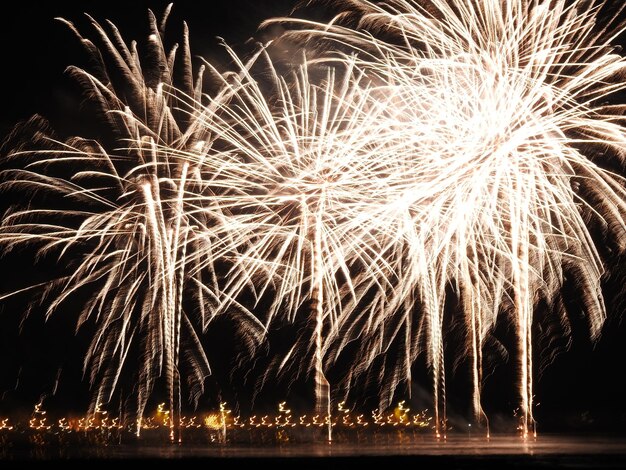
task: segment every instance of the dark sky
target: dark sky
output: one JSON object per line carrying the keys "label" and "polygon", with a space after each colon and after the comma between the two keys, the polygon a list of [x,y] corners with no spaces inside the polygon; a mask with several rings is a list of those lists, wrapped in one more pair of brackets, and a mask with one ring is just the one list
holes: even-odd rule
{"label": "dark sky", "polygon": [[[68,65],[88,65],[88,59],[83,49],[68,28],[53,18],[61,17],[74,22],[82,32],[93,38],[93,33],[83,13],[88,13],[101,23],[107,18],[117,25],[126,39],[143,41],[147,34],[147,10],[152,9],[159,19],[169,2],[154,0],[123,1],[117,0],[86,0],[79,2],[68,0],[53,1],[38,1],[15,2],[9,13],[0,17],[0,33],[2,40],[2,112],[0,118],[0,128],[3,132],[18,120],[27,118],[36,112],[66,128],[72,130],[79,97],[74,81],[63,72]],[[176,2],[169,22],[172,39],[177,41],[182,21],[187,21],[191,29],[192,53],[210,59],[224,60],[216,37],[224,38],[231,45],[245,49],[245,42],[256,34],[261,21],[270,17],[288,14],[296,4],[297,0],[230,0],[186,1]]]}
{"label": "dark sky", "polygon": [[[91,31],[81,12],[88,12],[99,20],[110,19],[118,26],[126,39],[142,40],[146,37],[147,9],[152,8],[159,16],[168,2],[152,1],[87,0],[80,2],[67,0],[41,1],[23,1],[13,3],[11,10],[0,15],[0,44],[2,48],[2,86],[0,90],[0,136],[4,136],[16,122],[37,113],[46,117],[60,134],[81,133],[86,127],[80,89],[64,71],[68,65],[88,66],[89,59],[67,26],[53,20],[59,16],[76,22],[85,33]],[[621,318],[621,291],[626,280],[621,260],[613,260],[615,275],[607,280],[605,289],[611,315],[602,338],[594,345],[588,340],[581,322],[574,319],[575,333],[571,350],[560,355],[537,382],[537,416],[546,429],[558,429],[561,425],[576,430],[585,425],[605,430],[623,428],[626,423],[626,327]],[[0,399],[0,410],[7,395],[15,400],[16,392],[2,393],[13,388],[19,367],[23,367],[22,380],[35,390],[20,389],[27,403],[44,391],[45,387],[32,378],[43,373],[55,376],[59,366],[67,367],[58,358],[81,354],[85,339],[72,339],[63,320],[41,328],[41,319],[31,318],[32,326],[26,326],[23,340],[16,340],[20,302],[5,303],[0,313]],[[173,32],[177,31],[182,20],[189,21],[192,52],[218,62],[224,60],[215,37],[220,36],[239,50],[246,50],[246,40],[257,33],[257,25],[265,18],[288,14],[295,4],[294,0],[183,0],[176,3],[170,21]],[[9,282],[24,277],[28,268],[20,266],[20,260],[0,261],[0,292],[4,292]],[[486,387],[486,397],[496,403],[495,410],[504,412],[510,403],[498,387],[508,379],[504,371]],[[64,372],[68,384],[80,381],[80,368],[73,364],[74,371]],[[59,348],[59,341],[65,341],[62,352],[50,359],[45,357],[48,350]],[[576,305],[575,289],[563,292]]]}

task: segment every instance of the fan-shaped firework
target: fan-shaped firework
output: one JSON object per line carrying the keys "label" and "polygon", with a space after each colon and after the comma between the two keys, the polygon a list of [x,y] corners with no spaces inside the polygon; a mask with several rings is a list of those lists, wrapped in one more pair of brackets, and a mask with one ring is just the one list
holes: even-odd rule
{"label": "fan-shaped firework", "polygon": [[[626,140],[621,122],[622,107],[608,104],[608,98],[625,87],[620,80],[626,61],[611,48],[611,42],[624,28],[619,25],[597,25],[598,13],[606,2],[584,1],[528,1],[394,0],[381,4],[361,0],[345,2],[352,9],[325,25],[297,20],[296,36],[325,38],[359,55],[358,66],[397,99],[388,114],[391,135],[406,142],[402,163],[408,165],[414,196],[406,205],[416,216],[406,235],[419,255],[396,264],[405,295],[419,294],[429,360],[433,370],[436,407],[443,391],[443,309],[447,285],[453,285],[462,303],[474,376],[474,406],[477,417],[481,415],[480,392],[483,342],[502,311],[508,312],[518,336],[519,390],[523,434],[532,427],[532,338],[533,312],[540,300],[546,301],[567,332],[567,315],[558,296],[566,274],[575,276],[593,338],[599,334],[605,315],[599,283],[605,268],[588,227],[597,225],[618,251],[624,247],[624,181],[610,170],[609,157],[620,166]],[[403,379],[409,377],[413,356],[421,348],[407,346]],[[343,18],[359,18],[357,28],[339,26]],[[394,324],[399,313],[388,309],[380,313]],[[398,382],[395,377],[386,385],[393,389]]]}
{"label": "fan-shaped firework", "polygon": [[[278,370],[288,369],[289,362],[315,371],[317,405],[319,413],[330,414],[329,385],[324,375],[324,356],[339,332],[341,324],[372,290],[378,292],[383,284],[390,288],[372,221],[389,199],[393,170],[388,164],[393,147],[382,135],[388,131],[381,126],[381,114],[388,103],[373,100],[368,85],[346,64],[339,79],[335,70],[326,71],[319,85],[312,84],[306,61],[288,81],[279,75],[268,58],[269,79],[260,84],[248,73],[218,117],[207,125],[209,132],[220,134],[220,147],[225,149],[224,161],[237,162],[226,169],[229,191],[222,195],[220,205],[230,213],[227,237],[232,245],[226,249],[234,258],[226,290],[229,298],[237,298],[247,291],[252,292],[257,302],[266,294],[274,297],[264,316],[268,325],[275,321],[292,321],[297,313],[308,305],[314,325],[314,335],[296,343],[279,365]],[[302,362],[307,356],[308,346],[314,346],[313,360]]]}
{"label": "fan-shaped firework", "polygon": [[[5,171],[3,188],[45,194],[48,203],[62,197],[61,209],[25,207],[5,216],[0,233],[0,241],[9,249],[28,244],[36,246],[39,254],[55,253],[71,267],[72,272],[43,288],[42,300],[58,292],[46,307],[49,316],[71,295],[88,288],[92,296],[80,314],[79,325],[91,320],[98,326],[85,360],[85,368],[90,368],[91,383],[97,385],[94,403],[107,403],[115,390],[131,350],[141,358],[137,372],[137,413],[140,420],[156,380],[163,376],[169,398],[171,439],[179,416],[181,385],[180,368],[184,366],[193,399],[197,402],[211,369],[197,333],[204,331],[216,312],[209,309],[218,304],[217,287],[207,269],[215,259],[210,254],[212,227],[220,224],[221,214],[212,214],[209,203],[199,210],[196,204],[199,195],[209,192],[199,170],[212,152],[212,139],[200,124],[209,121],[216,106],[202,106],[202,68],[194,83],[186,28],[182,54],[183,90],[172,88],[176,46],[168,53],[163,46],[162,32],[168,13],[160,27],[150,12],[149,55],[157,59],[153,67],[143,70],[134,42],[129,48],[111,23],[109,36],[101,25],[92,21],[113,67],[108,70],[98,48],[90,41],[78,36],[100,66],[95,75],[80,69],[70,70],[86,85],[92,99],[98,102],[122,147],[109,153],[97,142],[76,138],[64,143],[43,136],[31,150],[14,151],[13,158],[27,161],[25,169]],[[263,326],[244,311],[230,308],[241,322],[239,331],[250,347],[261,340]],[[214,101],[228,99],[223,92]],[[177,105],[186,107],[177,117]],[[180,98],[193,105],[184,105]]]}

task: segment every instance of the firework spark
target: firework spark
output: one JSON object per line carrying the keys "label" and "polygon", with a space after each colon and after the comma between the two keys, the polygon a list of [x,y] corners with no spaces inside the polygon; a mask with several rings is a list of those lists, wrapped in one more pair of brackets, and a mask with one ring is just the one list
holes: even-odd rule
{"label": "firework spark", "polygon": [[[47,301],[47,317],[74,294],[87,290],[92,293],[78,320],[78,325],[91,321],[98,327],[85,358],[92,385],[97,386],[93,404],[110,402],[131,353],[142,357],[136,373],[137,414],[140,419],[157,379],[164,378],[169,400],[171,438],[175,439],[175,428],[180,412],[181,379],[179,370],[184,367],[192,398],[197,404],[210,368],[199,336],[215,315],[210,306],[218,303],[218,294],[207,268],[215,257],[200,258],[211,251],[212,224],[218,224],[220,214],[212,215],[209,206],[200,211],[195,204],[198,195],[211,191],[198,169],[211,152],[212,139],[199,124],[210,120],[215,105],[202,106],[203,66],[194,80],[186,26],[180,61],[183,73],[183,88],[173,88],[177,46],[168,52],[163,46],[163,32],[169,8],[160,26],[151,12],[149,46],[150,56],[158,59],[153,68],[142,66],[134,43],[128,47],[113,24],[109,24],[110,33],[92,19],[105,53],[115,65],[108,71],[99,48],[79,34],[72,24],[68,24],[100,65],[95,74],[76,68],[71,69],[103,111],[120,147],[109,153],[100,143],[79,138],[63,142],[39,135],[33,150],[17,150],[10,158],[25,162],[24,168],[5,171],[3,189],[46,195],[49,201],[63,201],[59,208],[17,208],[5,215],[0,232],[0,240],[8,250],[27,245],[35,246],[39,256],[57,252],[59,263],[68,263],[72,272],[42,287],[41,301]],[[247,312],[233,308],[229,311],[241,322],[239,331],[251,348],[263,337],[263,326]],[[228,98],[223,92],[210,100],[212,104]],[[185,112],[178,115],[176,107],[185,105]]]}
{"label": "firework spark", "polygon": [[[620,78],[626,63],[610,44],[625,28],[620,24],[598,25],[599,11],[606,6],[604,1],[486,1],[434,0],[429,2],[394,0],[381,4],[362,0],[346,2],[351,14],[342,13],[328,25],[288,19],[273,20],[295,25],[291,37],[325,39],[352,55],[335,54],[331,60],[357,60],[357,66],[380,84],[386,96],[395,96],[395,105],[388,114],[391,138],[404,140],[405,151],[398,156],[410,177],[413,197],[404,201],[414,217],[405,234],[410,254],[394,261],[400,287],[389,295],[419,298],[428,360],[433,370],[435,403],[439,425],[439,403],[445,403],[443,345],[443,313],[447,286],[452,285],[462,304],[474,381],[474,408],[477,418],[483,416],[480,398],[483,346],[501,313],[507,313],[518,335],[519,388],[522,432],[525,436],[533,427],[533,313],[540,302],[547,302],[564,331],[569,331],[567,314],[559,297],[565,276],[575,277],[593,338],[599,335],[605,316],[600,283],[605,266],[590,227],[598,226],[615,251],[623,251],[625,202],[624,179],[610,171],[611,165],[621,165],[626,138],[621,120],[623,106],[609,104],[609,98],[625,88]],[[403,372],[386,385],[393,390],[400,380],[410,380],[410,367],[421,348],[407,342]],[[378,321],[395,324],[411,312],[384,309]],[[356,17],[360,18],[356,27],[341,26],[343,19]]]}
{"label": "firework spark", "polygon": [[[234,165],[222,168],[229,191],[221,196],[220,207],[231,214],[223,239],[230,240],[224,249],[234,259],[226,289],[228,298],[235,299],[250,291],[257,303],[267,294],[273,299],[263,316],[268,327],[274,322],[293,321],[302,310],[310,316],[314,331],[312,336],[296,343],[278,365],[279,372],[288,370],[291,363],[314,371],[318,413],[331,416],[330,386],[325,376],[325,362],[333,362],[327,352],[353,310],[362,306],[364,297],[389,282],[377,238],[371,235],[377,230],[372,224],[377,207],[386,204],[394,170],[388,166],[394,147],[381,135],[386,133],[381,116],[388,103],[374,99],[367,84],[348,62],[341,71],[327,70],[318,84],[312,83],[306,58],[297,72],[285,78],[276,71],[270,58],[264,54],[270,79],[261,84],[242,66],[242,81],[237,83],[237,91],[216,119],[207,124],[208,132],[220,134],[220,146],[226,152],[221,161],[234,161]],[[313,349],[312,360],[307,360],[309,348]]]}

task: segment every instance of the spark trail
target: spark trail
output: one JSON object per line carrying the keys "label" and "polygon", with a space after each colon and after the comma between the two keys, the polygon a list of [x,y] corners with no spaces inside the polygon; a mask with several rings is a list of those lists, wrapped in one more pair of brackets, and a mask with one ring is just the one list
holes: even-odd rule
{"label": "spark trail", "polygon": [[[0,241],[7,250],[31,245],[39,256],[57,255],[59,264],[67,264],[71,272],[42,287],[40,298],[49,317],[74,295],[90,291],[77,325],[92,322],[97,327],[83,364],[95,389],[93,405],[106,404],[111,400],[125,369],[134,375],[138,424],[157,380],[164,380],[169,405],[170,438],[177,441],[181,402],[181,371],[183,367],[191,398],[196,404],[204,389],[204,380],[211,370],[200,337],[217,313],[212,307],[219,303],[219,290],[209,269],[215,258],[209,255],[213,230],[223,215],[212,213],[209,204],[200,211],[195,204],[199,194],[210,192],[207,183],[198,170],[213,153],[211,136],[204,134],[199,124],[211,119],[214,103],[228,98],[223,92],[210,99],[202,94],[203,66],[194,78],[186,25],[182,49],[165,50],[163,34],[169,8],[160,25],[150,11],[149,53],[157,62],[147,67],[140,62],[135,43],[127,45],[114,25],[108,24],[109,31],[90,18],[102,47],[81,36],[71,23],[66,22],[97,61],[94,73],[71,67],[70,71],[89,91],[89,96],[101,109],[119,147],[109,152],[98,142],[76,137],[64,143],[48,136],[37,118],[27,124],[35,141],[9,155],[19,168],[4,171],[2,189],[33,195],[33,202],[10,210],[3,218]],[[238,331],[249,349],[260,343],[264,333],[262,325],[249,312],[233,307],[228,313],[239,322]],[[174,63],[181,63],[183,87],[174,89]],[[133,368],[126,364],[135,360],[139,356],[139,364]]]}
{"label": "spark trail", "polygon": [[[288,39],[298,38],[308,45],[324,43],[333,45],[318,52],[318,61],[329,63],[351,61],[381,87],[381,95],[395,97],[388,113],[389,139],[404,140],[404,149],[395,160],[406,168],[412,197],[399,202],[414,216],[403,235],[410,245],[405,255],[388,261],[400,278],[389,297],[404,297],[406,309],[382,308],[379,324],[409,326],[410,310],[417,306],[423,315],[419,323],[433,377],[437,426],[446,418],[439,414],[440,403],[445,403],[443,344],[443,313],[449,285],[461,302],[473,379],[474,411],[478,420],[484,417],[481,404],[482,354],[486,339],[502,316],[513,324],[517,335],[518,388],[520,408],[520,428],[524,436],[533,431],[533,337],[534,313],[540,301],[549,304],[551,312],[545,322],[559,323],[564,334],[569,334],[569,319],[560,297],[565,278],[575,278],[593,339],[599,335],[606,315],[600,284],[605,267],[602,253],[623,252],[625,239],[625,196],[623,179],[610,169],[622,166],[626,142],[618,93],[624,89],[623,74],[626,62],[611,44],[624,30],[623,24],[602,20],[601,11],[610,10],[610,1],[530,1],[392,0],[382,3],[359,0],[342,2],[347,10],[326,24],[288,18],[269,20],[289,25]],[[417,344],[406,341],[405,359],[382,387],[389,396],[401,381],[410,381],[410,369],[416,355],[424,350]],[[398,336],[398,330],[387,339],[364,338],[357,327],[347,331],[350,337],[364,340],[363,352],[376,347],[381,351]],[[366,363],[356,370],[366,370],[373,365],[373,355],[361,354]],[[603,13],[604,17],[619,17],[620,8]]]}
{"label": "spark trail", "polygon": [[227,298],[237,298],[250,291],[257,303],[267,294],[273,299],[264,316],[267,327],[276,322],[292,322],[303,312],[310,315],[313,331],[311,337],[302,339],[279,361],[278,372],[287,373],[295,362],[296,376],[304,370],[313,372],[318,414],[328,416],[328,440],[332,438],[330,420],[331,403],[330,386],[325,375],[325,364],[333,361],[327,352],[339,333],[341,325],[369,292],[389,283],[377,252],[380,247],[373,233],[374,210],[385,204],[392,189],[380,175],[392,172],[385,157],[394,148],[381,136],[385,131],[379,118],[387,103],[373,99],[367,83],[346,63],[341,71],[327,70],[317,84],[312,82],[306,57],[297,72],[283,76],[277,72],[270,57],[263,53],[270,79],[260,82],[241,64],[243,81],[236,83],[238,90],[216,119],[208,124],[208,132],[219,133],[227,160],[237,162],[227,168],[229,192],[223,195],[220,206],[232,214],[227,228],[234,260],[228,279]]}

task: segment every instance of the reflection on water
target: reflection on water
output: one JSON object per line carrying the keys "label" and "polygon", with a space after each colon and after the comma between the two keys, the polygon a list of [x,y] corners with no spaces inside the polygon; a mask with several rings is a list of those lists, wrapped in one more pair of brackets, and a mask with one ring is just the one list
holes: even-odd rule
{"label": "reflection on water", "polygon": [[594,466],[621,466],[626,463],[626,439],[622,438],[567,436],[541,436],[537,439],[524,440],[517,436],[497,436],[490,439],[457,435],[450,435],[447,439],[438,440],[431,436],[413,436],[409,439],[393,436],[383,441],[324,443],[289,443],[269,445],[252,445],[197,443],[178,445],[148,443],[140,441],[132,444],[67,443],[22,441],[0,441],[0,458],[12,460],[33,459],[37,460],[64,459],[220,459],[228,460],[253,459],[287,460],[292,464],[299,459],[310,461],[320,458],[338,459],[344,461],[365,459],[369,460],[392,459],[414,460],[440,458],[455,459],[455,463],[464,462],[488,461],[492,463],[517,462],[569,462]]}

